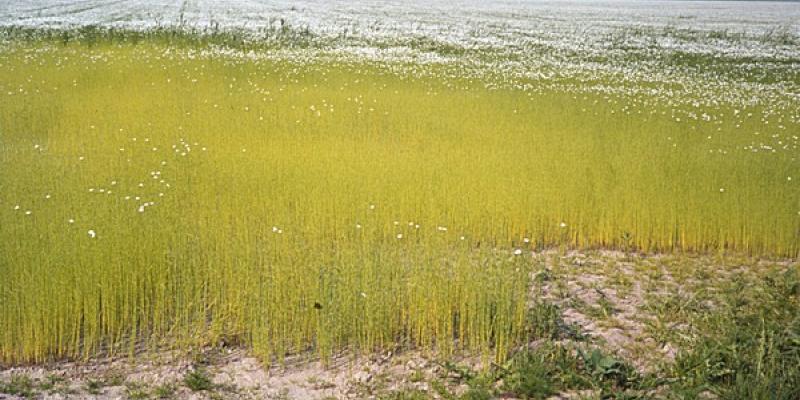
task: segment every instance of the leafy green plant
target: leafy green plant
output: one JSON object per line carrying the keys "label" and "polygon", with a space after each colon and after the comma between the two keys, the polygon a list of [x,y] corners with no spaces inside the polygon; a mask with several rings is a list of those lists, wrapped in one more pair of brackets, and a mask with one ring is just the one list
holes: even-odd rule
{"label": "leafy green plant", "polygon": [[171,398],[175,395],[176,389],[174,384],[167,383],[158,386],[154,389],[153,393],[156,398],[161,399],[167,399]]}
{"label": "leafy green plant", "polygon": [[596,348],[588,352],[581,349],[577,350],[579,356],[583,363],[583,368],[594,380],[599,382],[603,381],[612,383],[615,388],[625,388],[629,386],[634,376],[632,376],[633,369],[623,362],[607,354]]}
{"label": "leafy green plant", "polygon": [[94,395],[99,395],[105,385],[104,381],[98,379],[90,378],[84,383],[84,387],[87,393]]}
{"label": "leafy green plant", "polygon": [[528,321],[530,328],[531,339],[557,339],[561,333],[562,327],[564,323],[561,317],[561,312],[559,308],[550,302],[542,301],[537,299],[528,310]]}
{"label": "leafy green plant", "polygon": [[188,372],[184,377],[183,382],[186,387],[193,391],[207,391],[212,390],[215,386],[212,381],[210,377],[204,368],[195,367],[192,371]]}
{"label": "leafy green plant", "polygon": [[800,302],[795,288],[799,280],[797,268],[790,268],[779,275],[766,276],[763,282],[756,284],[747,284],[742,279],[733,279],[727,288],[721,310],[712,318],[701,320],[702,334],[690,351],[679,354],[672,372],[682,390],[698,392],[708,391],[727,399],[749,398],[754,399],[795,399],[800,395],[800,335]]}
{"label": "leafy green plant", "polygon": [[150,393],[149,389],[146,385],[138,383],[128,383],[126,385],[125,392],[128,399],[133,400],[141,400],[150,398]]}
{"label": "leafy green plant", "polygon": [[8,382],[0,382],[0,393],[24,397],[30,397],[35,394],[33,380],[29,376],[22,374],[13,374]]}

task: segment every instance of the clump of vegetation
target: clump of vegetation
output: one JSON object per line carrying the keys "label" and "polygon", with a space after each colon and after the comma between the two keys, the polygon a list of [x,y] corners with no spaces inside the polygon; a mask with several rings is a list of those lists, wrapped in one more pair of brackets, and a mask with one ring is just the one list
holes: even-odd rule
{"label": "clump of vegetation", "polygon": [[151,398],[151,394],[149,389],[146,385],[139,383],[127,383],[125,390],[126,395],[129,400],[138,400],[147,399]]}
{"label": "clump of vegetation", "polygon": [[197,365],[193,370],[187,373],[184,377],[183,382],[186,387],[193,391],[208,391],[214,389],[215,386],[210,377],[205,369]]}
{"label": "clump of vegetation", "polygon": [[62,376],[50,374],[45,377],[43,381],[38,383],[38,388],[44,392],[51,393],[51,394],[55,393],[70,394],[72,391],[67,384],[67,380]]}
{"label": "clump of vegetation", "polygon": [[103,387],[107,385],[102,380],[94,378],[88,378],[84,385],[86,392],[92,395],[97,395],[101,393]]}
{"label": "clump of vegetation", "polygon": [[176,391],[175,385],[170,383],[165,383],[154,388],[153,393],[154,397],[158,399],[168,399],[173,397]]}
{"label": "clump of vegetation", "polygon": [[4,382],[0,381],[0,393],[23,397],[30,397],[34,395],[35,391],[34,382],[29,376],[22,374],[13,374],[8,382]]}
{"label": "clump of vegetation", "polygon": [[580,348],[572,349],[565,346],[548,344],[519,353],[511,361],[505,372],[503,389],[518,396],[533,399],[544,399],[564,391],[588,389],[610,394],[618,394],[627,392],[638,393],[645,389],[651,389],[650,383],[644,380],[631,366],[620,359],[609,355],[597,348],[586,351]]}
{"label": "clump of vegetation", "polygon": [[736,399],[742,398],[761,399],[795,399],[800,397],[800,274],[796,268],[780,274],[765,277],[763,282],[754,285],[742,279],[734,279],[721,298],[724,302],[711,318],[696,317],[703,333],[688,345],[689,350],[680,354],[671,372],[679,382],[677,386],[683,392],[695,395],[708,391],[723,398]]}

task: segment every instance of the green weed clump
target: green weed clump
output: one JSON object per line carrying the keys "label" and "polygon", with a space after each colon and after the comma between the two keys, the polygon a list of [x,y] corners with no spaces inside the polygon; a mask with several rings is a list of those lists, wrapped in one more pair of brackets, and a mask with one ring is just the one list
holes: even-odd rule
{"label": "green weed clump", "polygon": [[[324,359],[344,348],[367,352],[403,344],[447,354],[464,350],[500,360],[529,334],[526,323],[531,251],[549,246],[623,248],[644,251],[720,251],[797,256],[800,195],[792,178],[796,146],[773,152],[744,151],[756,130],[769,137],[780,124],[755,120],[677,123],[666,104],[631,113],[610,96],[499,89],[429,66],[415,78],[371,63],[294,62],[263,57],[231,57],[208,46],[150,40],[86,42],[91,32],[63,41],[28,41],[0,50],[0,312],[0,362],[11,363],[136,352],[168,346],[245,345],[266,360],[281,360],[287,353],[311,350]],[[733,115],[733,108],[721,104],[715,113]]]}
{"label": "green weed clump", "polygon": [[27,398],[32,397],[34,393],[34,386],[32,381],[28,376],[22,375],[13,375],[8,382],[0,382],[0,394],[5,394]]}
{"label": "green weed clump", "polygon": [[690,349],[680,354],[671,372],[677,382],[675,390],[685,394],[688,399],[707,391],[726,399],[795,399],[800,397],[800,270],[792,268],[783,273],[766,276],[763,282],[758,282],[754,285],[735,279],[730,283],[721,296],[721,311],[708,318],[699,318],[697,324],[701,333],[690,345]]}
{"label": "green weed clump", "polygon": [[569,390],[592,390],[602,393],[606,396],[620,395],[629,391],[633,393],[651,389],[654,383],[638,374],[632,366],[595,348],[590,351],[585,351],[579,348],[575,351],[564,346],[547,343],[543,346],[516,354],[509,364],[504,377],[504,389],[510,393],[529,399],[544,399]]}
{"label": "green weed clump", "polygon": [[213,389],[214,385],[207,373],[204,369],[200,368],[196,368],[196,369],[186,374],[184,378],[184,383],[186,387],[193,391],[207,391]]}

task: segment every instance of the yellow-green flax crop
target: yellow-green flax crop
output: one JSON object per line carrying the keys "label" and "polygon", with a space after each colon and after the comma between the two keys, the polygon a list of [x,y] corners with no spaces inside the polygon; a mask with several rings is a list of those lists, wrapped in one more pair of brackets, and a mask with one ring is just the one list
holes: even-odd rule
{"label": "yellow-green flax crop", "polygon": [[[548,246],[629,248],[645,251],[718,251],[797,256],[800,225],[796,144],[777,152],[746,152],[755,130],[767,137],[779,128],[756,117],[735,128],[733,122],[676,121],[669,106],[654,101],[630,112],[621,98],[547,90],[489,89],[479,80],[457,77],[444,67],[420,66],[418,75],[364,62],[289,61],[265,57],[231,56],[209,48],[175,47],[144,41],[138,44],[22,44],[0,50],[0,361],[10,363],[134,353],[146,349],[234,342],[247,346],[267,361],[310,349],[324,359],[342,349],[367,352],[402,344],[444,353],[466,351],[500,359],[524,338],[532,250]],[[733,115],[733,107],[721,105],[715,113]]]}

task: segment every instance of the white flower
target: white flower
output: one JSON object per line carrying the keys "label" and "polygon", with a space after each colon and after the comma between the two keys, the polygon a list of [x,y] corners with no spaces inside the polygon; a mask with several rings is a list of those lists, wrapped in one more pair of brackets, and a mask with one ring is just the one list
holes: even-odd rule
{"label": "white flower", "polygon": [[28,210],[26,210],[25,213],[25,215],[31,215],[32,213],[32,211]]}
{"label": "white flower", "polygon": [[562,222],[558,225],[562,228],[568,227],[566,226],[568,225],[564,222]]}
{"label": "white flower", "polygon": [[272,228],[272,232],[273,232],[277,233],[279,229],[277,226],[273,226]]}
{"label": "white flower", "polygon": [[530,239],[526,237],[523,239],[524,244],[525,243],[530,243]]}
{"label": "white flower", "polygon": [[111,182],[112,187],[113,186],[117,184],[117,180],[116,182],[115,180]]}
{"label": "white flower", "polygon": [[75,220],[70,218],[69,220],[68,218],[68,223],[71,224],[72,224],[76,221]]}
{"label": "white flower", "polygon": [[90,238],[94,238],[96,237],[96,233],[93,229],[89,229],[91,230],[87,230],[89,231],[87,232]]}
{"label": "white flower", "polygon": [[465,236],[460,236],[460,240],[463,240],[461,241],[465,240]]}
{"label": "white flower", "polygon": [[403,234],[402,233],[398,233],[396,236],[397,239],[401,239],[403,238]]}
{"label": "white flower", "polygon": [[14,210],[19,210],[20,208],[20,206],[19,205],[15,205]]}
{"label": "white flower", "polygon": [[370,210],[374,210],[376,206],[374,204],[370,204],[369,207]]}
{"label": "white flower", "polygon": [[361,297],[366,298],[367,296],[368,295],[364,292],[360,292]]}
{"label": "white flower", "polygon": [[521,249],[517,249],[514,251],[514,255],[520,255],[522,254],[522,250]]}
{"label": "white flower", "polygon": [[720,193],[724,193],[725,191],[725,189],[723,188],[721,188],[719,189]]}
{"label": "white flower", "polygon": [[357,224],[355,225],[356,229],[361,229],[362,226],[359,224]]}
{"label": "white flower", "polygon": [[138,209],[139,214],[140,213],[143,213],[145,210],[145,205],[140,205]]}

